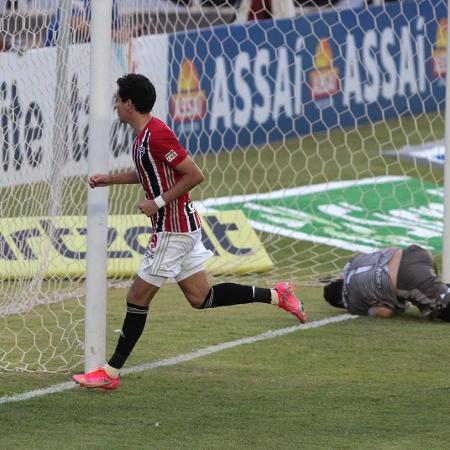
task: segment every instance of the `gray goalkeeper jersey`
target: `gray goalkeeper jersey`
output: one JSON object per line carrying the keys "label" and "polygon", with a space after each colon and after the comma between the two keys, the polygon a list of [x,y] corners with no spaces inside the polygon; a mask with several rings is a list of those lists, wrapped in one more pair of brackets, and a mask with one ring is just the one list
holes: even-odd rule
{"label": "gray goalkeeper jersey", "polygon": [[405,302],[397,298],[395,291],[393,287],[387,265],[398,249],[396,248],[389,248],[381,251],[365,254],[358,254],[349,261],[344,268],[343,302],[350,313],[358,315],[367,315],[370,307],[375,306],[384,305],[394,309],[397,313],[405,311]]}

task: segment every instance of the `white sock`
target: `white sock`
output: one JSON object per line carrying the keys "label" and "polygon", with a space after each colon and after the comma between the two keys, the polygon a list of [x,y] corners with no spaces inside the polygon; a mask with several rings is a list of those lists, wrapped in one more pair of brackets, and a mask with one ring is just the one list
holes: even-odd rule
{"label": "white sock", "polygon": [[103,367],[103,368],[109,377],[114,378],[118,378],[120,374],[120,369],[117,369],[113,367],[106,363]]}
{"label": "white sock", "polygon": [[277,293],[275,289],[271,289],[271,304],[276,305],[280,304],[279,303],[278,293]]}

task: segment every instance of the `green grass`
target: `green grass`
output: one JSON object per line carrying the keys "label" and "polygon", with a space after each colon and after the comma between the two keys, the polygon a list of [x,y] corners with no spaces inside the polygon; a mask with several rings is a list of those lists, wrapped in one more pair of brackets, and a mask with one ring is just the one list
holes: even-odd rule
{"label": "green grass", "polygon": [[[17,403],[0,405],[1,437],[2,448],[136,449],[140,448],[173,449],[446,449],[450,433],[444,423],[447,415],[450,365],[447,355],[448,323],[429,323],[411,311],[404,317],[385,321],[362,318],[316,329],[296,332],[282,337],[239,347],[175,366],[151,370],[124,377],[121,389],[113,393],[93,392],[77,389]],[[268,305],[249,305],[205,311],[192,310],[182,298],[176,286],[170,285],[163,290],[152,305],[149,324],[127,366],[174,356],[211,345],[297,324],[293,317]],[[70,375],[53,375],[1,373],[0,395],[9,395],[67,380]],[[338,313],[322,302],[318,288],[299,289],[305,299],[312,321]],[[112,330],[121,326],[124,292],[116,291],[109,298],[108,331],[109,352],[116,340]]]}
{"label": "green grass", "polygon": [[[411,162],[382,156],[384,150],[400,149],[407,145],[418,145],[428,141],[442,139],[444,135],[444,115],[436,114],[400,118],[347,130],[335,130],[288,140],[266,146],[224,151],[217,154],[195,155],[195,149],[190,149],[197,163],[207,175],[207,181],[192,191],[193,200],[205,199],[210,197],[267,192],[280,189],[345,179],[359,179],[372,176],[393,175],[407,175],[438,184],[443,182],[443,171],[433,169],[428,165],[417,165]],[[0,189],[2,200],[0,207],[0,217],[33,216],[47,216],[51,203],[50,184],[40,183],[18,187]],[[65,178],[62,193],[62,215],[86,214],[86,198],[87,186],[85,178]],[[136,186],[113,186],[110,190],[109,206],[111,214],[137,213],[137,201],[142,197],[142,187]]]}
{"label": "green grass", "polygon": [[[450,436],[447,426],[450,361],[447,357],[448,323],[428,322],[411,310],[403,317],[387,320],[358,319],[294,333],[274,339],[241,346],[186,363],[125,376],[120,390],[111,393],[93,392],[77,389],[20,402],[0,405],[0,448],[29,449],[220,449],[371,449],[448,449]],[[193,199],[261,192],[330,181],[386,175],[408,175],[438,185],[443,183],[443,172],[428,166],[383,156],[383,151],[443,138],[444,126],[441,115],[430,115],[363,126],[355,130],[329,132],[259,148],[242,149],[194,158],[208,176],[208,182],[193,191]],[[298,324],[293,317],[268,305],[257,304],[203,311],[191,309],[173,283],[162,288],[151,307],[147,328],[126,367],[172,357],[204,347]],[[293,279],[313,321],[341,313],[323,302],[320,288],[307,285],[323,273],[335,273],[351,253],[330,247],[259,233],[277,268],[266,274],[216,278],[269,287],[277,278]],[[83,296],[34,309],[32,313],[0,318],[0,348],[27,348],[29,357],[39,355],[52,356],[43,329],[52,329],[54,346],[63,348],[70,365],[78,365],[83,337]],[[5,202],[0,203],[1,216],[46,215],[49,207],[49,186],[42,184],[0,190]],[[70,380],[70,373],[23,373],[2,371],[0,375],[0,396],[12,395]],[[112,353],[118,336],[112,331],[122,326],[126,290],[113,288],[108,292],[107,355]],[[63,214],[85,214],[86,186],[83,179],[67,179],[63,191]],[[136,202],[143,194],[138,186],[118,187],[110,189],[110,214],[136,213]],[[70,292],[83,286],[83,280],[47,281],[41,285],[41,293]],[[0,290],[12,298],[13,292],[27,288],[29,279],[19,283],[1,282]],[[20,365],[20,351],[8,355]],[[73,347],[63,339],[69,334]],[[57,369],[59,361],[49,364]]]}

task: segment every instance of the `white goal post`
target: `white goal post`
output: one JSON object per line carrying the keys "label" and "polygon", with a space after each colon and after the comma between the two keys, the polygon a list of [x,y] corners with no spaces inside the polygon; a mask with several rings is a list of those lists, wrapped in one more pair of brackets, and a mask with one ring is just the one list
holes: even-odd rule
{"label": "white goal post", "polygon": [[214,254],[207,268],[215,277],[242,277],[247,282],[269,286],[280,279],[290,278],[300,286],[320,286],[321,278],[338,274],[351,254],[389,246],[423,245],[442,261],[444,281],[450,282],[449,173],[444,155],[450,131],[449,114],[445,115],[449,65],[447,1],[439,0],[372,2],[357,8],[345,8],[344,2],[331,2],[329,7],[307,9],[299,1],[281,17],[258,21],[236,20],[238,1],[198,1],[189,8],[171,0],[92,0],[89,12],[77,10],[70,0],[22,0],[18,9],[8,10],[0,0],[1,27],[0,38],[0,353],[0,370],[65,371],[102,364],[105,354],[106,297],[116,288],[128,287],[146,248],[151,225],[135,208],[143,193],[138,186],[115,186],[109,189],[87,189],[87,173],[130,170],[132,131],[117,120],[112,107],[117,78],[128,72],[143,73],[154,82],[158,96],[153,113],[168,123],[208,178],[191,193],[202,218],[204,243]]}
{"label": "white goal post", "polygon": [[[85,371],[91,371],[103,364],[105,360],[106,326],[107,268],[108,199],[108,189],[89,189],[87,205],[87,245],[86,268],[85,357]],[[109,150],[104,143],[109,141],[111,122],[110,64],[112,41],[111,24],[112,0],[93,2],[92,7],[90,67],[90,106],[88,174],[109,173]]]}
{"label": "white goal post", "polygon": [[[450,157],[447,157],[450,153],[450,76],[446,78],[446,98],[445,121],[445,155],[448,155],[445,159],[444,176],[444,211],[443,242],[442,267],[443,269],[442,278],[445,283],[450,283],[450,202]],[[450,47],[448,44],[450,41],[450,27],[447,30],[447,45],[446,73],[450,74]],[[447,15],[447,24],[450,23],[450,8],[448,8]]]}

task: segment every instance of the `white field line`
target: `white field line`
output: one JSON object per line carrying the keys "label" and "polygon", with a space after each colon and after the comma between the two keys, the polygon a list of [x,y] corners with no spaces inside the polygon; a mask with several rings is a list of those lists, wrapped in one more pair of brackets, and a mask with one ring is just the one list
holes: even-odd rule
{"label": "white field line", "polygon": [[[288,327],[266,332],[258,335],[239,339],[211,346],[178,356],[136,366],[123,370],[123,375],[141,372],[147,370],[170,366],[186,362],[245,344],[251,344],[256,342],[274,338],[298,331],[302,331],[321,327],[327,325],[357,318],[359,316],[353,316],[349,314],[343,314],[304,324]],[[46,395],[66,391],[79,386],[71,381],[54,385],[46,388],[34,390],[15,395],[0,397],[0,404],[10,403],[27,400]]]}
{"label": "white field line", "polygon": [[374,177],[357,180],[350,180],[330,182],[290,188],[264,193],[259,193],[243,195],[238,195],[225,197],[209,198],[202,201],[195,201],[196,210],[201,213],[207,212],[211,208],[222,205],[236,202],[241,203],[250,202],[254,200],[271,200],[283,198],[290,196],[298,196],[305,195],[350,187],[375,184],[381,184],[411,179],[407,176],[384,176],[380,177]]}

